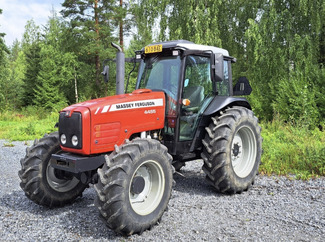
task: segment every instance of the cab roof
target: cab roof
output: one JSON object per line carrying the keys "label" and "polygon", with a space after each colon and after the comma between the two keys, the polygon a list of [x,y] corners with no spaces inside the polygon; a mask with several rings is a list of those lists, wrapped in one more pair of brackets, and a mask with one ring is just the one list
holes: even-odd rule
{"label": "cab roof", "polygon": [[[149,44],[148,46],[160,45],[160,43],[163,47],[163,49],[167,48],[180,49],[190,50],[207,51],[211,51],[214,53],[219,53],[225,56],[229,56],[229,52],[227,50],[220,48],[212,46],[202,45],[196,44],[190,41],[184,40],[174,40],[172,41],[160,42]],[[144,51],[144,48],[141,50]]]}

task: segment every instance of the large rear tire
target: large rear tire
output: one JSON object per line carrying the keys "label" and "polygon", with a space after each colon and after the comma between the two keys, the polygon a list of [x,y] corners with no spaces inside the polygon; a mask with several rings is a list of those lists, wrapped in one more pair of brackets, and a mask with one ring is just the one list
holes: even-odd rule
{"label": "large rear tire", "polygon": [[57,207],[73,202],[77,197],[82,195],[82,193],[86,187],[86,185],[81,183],[79,180],[70,173],[55,169],[50,166],[51,155],[62,152],[59,143],[58,131],[45,136],[39,140],[35,140],[33,145],[29,148],[26,149],[26,156],[21,161],[21,169],[18,173],[21,180],[20,185],[28,198],[37,204],[49,207]]}
{"label": "large rear tire", "polygon": [[167,207],[171,195],[173,180],[173,169],[171,165],[172,158],[167,152],[167,148],[155,140],[147,139],[135,139],[115,149],[113,153],[106,157],[106,162],[102,168],[98,170],[99,180],[95,187],[97,198],[95,203],[99,210],[101,216],[105,221],[108,227],[117,232],[124,235],[130,235],[134,233],[141,233],[145,230],[149,229],[159,221]]}
{"label": "large rear tire", "polygon": [[206,129],[207,132],[203,141],[203,148],[202,157],[204,161],[203,169],[206,174],[206,178],[219,192],[231,194],[240,193],[248,189],[253,183],[258,170],[261,158],[262,147],[261,129],[256,118],[251,110],[243,107],[233,107],[228,109],[219,116],[212,118],[212,122]]}

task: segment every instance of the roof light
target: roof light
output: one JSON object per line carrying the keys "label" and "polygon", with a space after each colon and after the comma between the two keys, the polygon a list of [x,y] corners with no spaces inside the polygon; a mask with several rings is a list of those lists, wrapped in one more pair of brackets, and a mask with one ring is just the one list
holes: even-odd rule
{"label": "roof light", "polygon": [[178,50],[173,50],[172,53],[173,56],[178,56],[179,54]]}

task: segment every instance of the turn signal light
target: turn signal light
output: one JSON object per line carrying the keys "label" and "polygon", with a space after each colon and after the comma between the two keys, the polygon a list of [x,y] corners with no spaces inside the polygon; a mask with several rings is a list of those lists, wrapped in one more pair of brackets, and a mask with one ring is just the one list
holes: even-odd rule
{"label": "turn signal light", "polygon": [[184,99],[183,98],[182,103],[184,106],[189,106],[191,103],[192,102],[188,99]]}

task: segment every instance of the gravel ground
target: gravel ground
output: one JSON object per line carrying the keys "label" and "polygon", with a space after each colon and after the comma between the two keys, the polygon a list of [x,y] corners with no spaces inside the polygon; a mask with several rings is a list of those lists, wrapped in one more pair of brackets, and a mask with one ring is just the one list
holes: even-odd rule
{"label": "gravel ground", "polygon": [[93,188],[86,189],[82,198],[80,198],[73,204],[63,208],[49,209],[39,206],[28,200],[19,186],[19,179],[17,174],[20,167],[19,159],[25,155],[26,144],[22,142],[13,142],[14,147],[5,147],[6,141],[0,139],[0,241],[247,241],[324,241],[325,235],[325,178],[306,181],[293,180],[282,177],[274,177],[258,176],[254,186],[247,192],[241,194],[229,196],[216,193],[205,181],[201,168],[201,161],[189,162],[182,170],[184,177],[177,175],[175,177],[176,182],[169,205],[169,209],[163,216],[161,223],[150,231],[146,231],[141,235],[135,235],[128,237],[121,236],[108,229],[99,218],[97,210],[94,204],[95,193]]}

